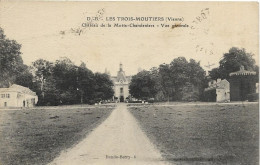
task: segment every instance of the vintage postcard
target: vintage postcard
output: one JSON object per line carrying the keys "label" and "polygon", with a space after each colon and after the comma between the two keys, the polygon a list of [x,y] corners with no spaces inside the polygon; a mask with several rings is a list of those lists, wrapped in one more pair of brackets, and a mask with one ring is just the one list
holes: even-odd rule
{"label": "vintage postcard", "polygon": [[0,1],[0,165],[111,165],[117,164],[144,165],[156,164],[183,165],[238,165],[255,165],[259,164],[259,33],[259,2],[131,2],[49,1],[5,1]]}

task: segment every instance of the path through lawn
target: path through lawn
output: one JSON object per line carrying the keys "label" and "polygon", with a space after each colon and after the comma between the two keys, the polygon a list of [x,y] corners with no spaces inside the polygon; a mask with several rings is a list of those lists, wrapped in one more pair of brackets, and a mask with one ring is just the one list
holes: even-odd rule
{"label": "path through lawn", "polygon": [[120,103],[110,116],[86,138],[77,145],[67,151],[65,151],[57,158],[50,165],[88,165],[86,164],[95,165],[125,165],[129,164],[138,165],[155,165],[168,164],[163,161],[160,154],[139,127],[135,119],[128,111],[125,103]]}
{"label": "path through lawn", "polygon": [[0,110],[0,165],[23,165],[27,164],[34,165],[44,165],[53,160],[63,150],[71,147],[82,139],[98,125],[107,118],[114,108],[113,106],[102,106],[98,107],[90,106],[59,106],[55,107],[39,107],[29,110]]}

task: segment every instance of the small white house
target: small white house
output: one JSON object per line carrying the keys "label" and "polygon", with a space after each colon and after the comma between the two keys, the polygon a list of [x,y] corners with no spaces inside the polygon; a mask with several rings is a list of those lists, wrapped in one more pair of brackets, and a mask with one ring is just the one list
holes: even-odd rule
{"label": "small white house", "polygon": [[205,89],[206,98],[208,99],[207,101],[224,102],[230,102],[230,84],[226,79],[222,80],[221,79],[217,79],[217,81],[210,81],[209,83],[209,87]]}
{"label": "small white house", "polygon": [[35,105],[38,101],[38,97],[35,92],[31,91],[29,88],[14,84],[8,88],[0,88],[0,107],[34,107]]}

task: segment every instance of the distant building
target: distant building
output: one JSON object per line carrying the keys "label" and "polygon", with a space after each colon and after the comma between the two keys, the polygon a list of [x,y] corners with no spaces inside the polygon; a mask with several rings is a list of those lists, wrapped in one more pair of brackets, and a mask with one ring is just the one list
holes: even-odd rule
{"label": "distant building", "polygon": [[123,70],[123,65],[120,63],[119,71],[117,72],[117,76],[111,76],[111,80],[113,81],[114,85],[114,100],[117,100],[124,103],[125,99],[130,97],[129,90],[129,85],[131,81],[131,76],[126,76],[124,71]]}
{"label": "distant building", "polygon": [[230,73],[229,77],[230,75],[229,83],[230,81],[230,93],[231,101],[243,101],[249,99],[247,98],[248,94],[251,94],[256,93],[256,85],[258,80],[257,79],[256,72],[244,70],[244,66],[241,66],[239,71],[231,73]]}
{"label": "distant building", "polygon": [[38,97],[35,92],[31,91],[30,89],[19,85],[14,84],[8,88],[0,88],[0,107],[33,107],[38,101]]}
{"label": "distant building", "polygon": [[226,79],[222,80],[221,79],[217,79],[217,81],[210,81],[209,83],[209,87],[205,89],[205,95],[206,101],[213,102],[229,102],[230,100],[230,84]]}

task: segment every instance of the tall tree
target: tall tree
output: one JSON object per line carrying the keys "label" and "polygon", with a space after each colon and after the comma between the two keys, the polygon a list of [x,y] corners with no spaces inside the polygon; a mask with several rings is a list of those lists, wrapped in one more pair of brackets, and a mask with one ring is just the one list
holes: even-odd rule
{"label": "tall tree", "polygon": [[78,86],[77,82],[78,82],[77,68],[72,62],[71,60],[65,57],[62,58],[56,61],[55,64],[53,68],[53,75],[52,75],[56,86],[56,90],[58,90],[60,98],[60,103],[65,104],[72,104],[79,103],[80,97],[77,90]]}
{"label": "tall tree", "polygon": [[109,75],[100,73],[95,73],[94,77],[95,79],[95,93],[94,95],[95,99],[99,101],[100,100],[107,100],[112,98],[114,94],[113,86],[113,82],[112,81],[109,77]]}
{"label": "tall tree", "polygon": [[190,59],[189,62],[183,57],[178,57],[173,60],[170,64],[169,72],[174,89],[173,100],[187,100],[187,98],[191,98],[194,97],[195,99],[194,100],[198,100],[201,95],[203,91],[203,87],[205,78],[205,72],[201,66],[200,67],[200,62],[196,62],[194,59]]}
{"label": "tall tree", "polygon": [[[33,76],[34,87],[33,88],[34,90],[37,94],[39,98],[39,100],[38,104],[41,105],[56,105],[58,104],[53,104],[55,99],[57,98],[54,98],[52,93],[56,92],[55,88],[54,90],[54,85],[56,85],[52,83],[54,82],[52,75],[53,67],[53,63],[43,59],[39,59],[35,61],[34,61],[30,67],[30,71],[32,72]],[[52,96],[52,100],[51,98]]]}
{"label": "tall tree", "polygon": [[203,91],[205,82],[205,72],[201,66],[200,67],[200,62],[197,62],[191,58],[189,62],[183,57],[178,57],[173,60],[170,64],[162,64],[157,68],[153,68],[149,71],[143,71],[132,77],[131,83],[129,87],[130,88],[130,92],[135,98],[154,97],[157,101],[170,100],[177,100],[192,101],[199,100],[202,96]]}
{"label": "tall tree", "polygon": [[251,53],[246,52],[246,51],[244,48],[240,49],[235,47],[231,47],[233,48],[230,48],[228,53],[225,53],[222,58],[219,62],[219,67],[217,68],[212,69],[209,73],[210,77],[213,79],[221,78],[222,79],[228,79],[229,77],[229,73],[239,71],[240,66],[243,65],[247,71],[248,70],[249,70],[258,72],[258,68],[255,63],[255,61],[253,58],[254,55]]}
{"label": "tall tree", "polygon": [[41,91],[43,90],[45,79],[46,81],[47,77],[51,76],[53,67],[53,64],[50,62],[46,60],[42,59],[40,59],[36,60],[36,61],[32,63],[32,70],[34,71],[35,75],[36,82],[37,81],[39,81],[41,86]]}
{"label": "tall tree", "polygon": [[157,92],[155,87],[156,83],[152,78],[151,73],[148,71],[144,71],[146,70],[139,72],[137,75],[133,76],[131,82],[129,86],[130,92],[131,95],[136,98],[141,99],[145,99],[154,98]]}
{"label": "tall tree", "polygon": [[34,91],[35,91],[37,87],[35,83],[33,81],[33,76],[29,69],[30,68],[26,66],[26,69],[22,72],[16,76],[14,83],[20,85],[25,86],[23,87],[27,87],[33,90]]}
{"label": "tall tree", "polygon": [[37,93],[43,97],[42,99],[44,99],[44,89],[47,88],[46,83],[47,85],[47,81],[49,81],[52,74],[53,64],[50,62],[46,60],[42,59],[38,59],[32,63],[31,69],[34,74],[34,80],[38,87],[37,91],[39,92]]}
{"label": "tall tree", "polygon": [[170,76],[172,79],[174,88],[174,92],[173,99],[176,100],[181,100],[182,96],[181,91],[182,93],[182,89],[185,83],[189,81],[189,76],[188,61],[183,57],[177,57],[179,58],[175,58],[170,64],[170,70],[169,74],[172,76]]}
{"label": "tall tree", "polygon": [[81,63],[81,64],[78,68],[78,73],[77,71],[78,77],[77,79],[78,83],[78,87],[77,89],[80,95],[80,102],[83,103],[87,103],[91,100],[93,99],[95,90],[95,78],[93,72],[87,68],[86,67],[85,63]]}
{"label": "tall tree", "polygon": [[16,77],[25,70],[26,70],[26,66],[23,63],[20,50],[21,49],[21,45],[19,44],[14,40],[10,40],[5,36],[4,31],[1,27],[0,30],[0,87],[7,87],[11,84],[15,82]]}
{"label": "tall tree", "polygon": [[175,89],[173,81],[172,74],[170,74],[170,68],[169,64],[161,64],[159,67],[159,73],[160,81],[162,88],[163,93],[167,100],[168,101],[170,100],[174,93]]}
{"label": "tall tree", "polygon": [[155,100],[161,101],[165,100],[165,94],[164,89],[162,85],[162,80],[160,75],[159,72],[160,71],[159,68],[155,67],[154,67],[150,69],[150,73],[152,81],[155,82],[155,87],[154,87],[156,91]]}

